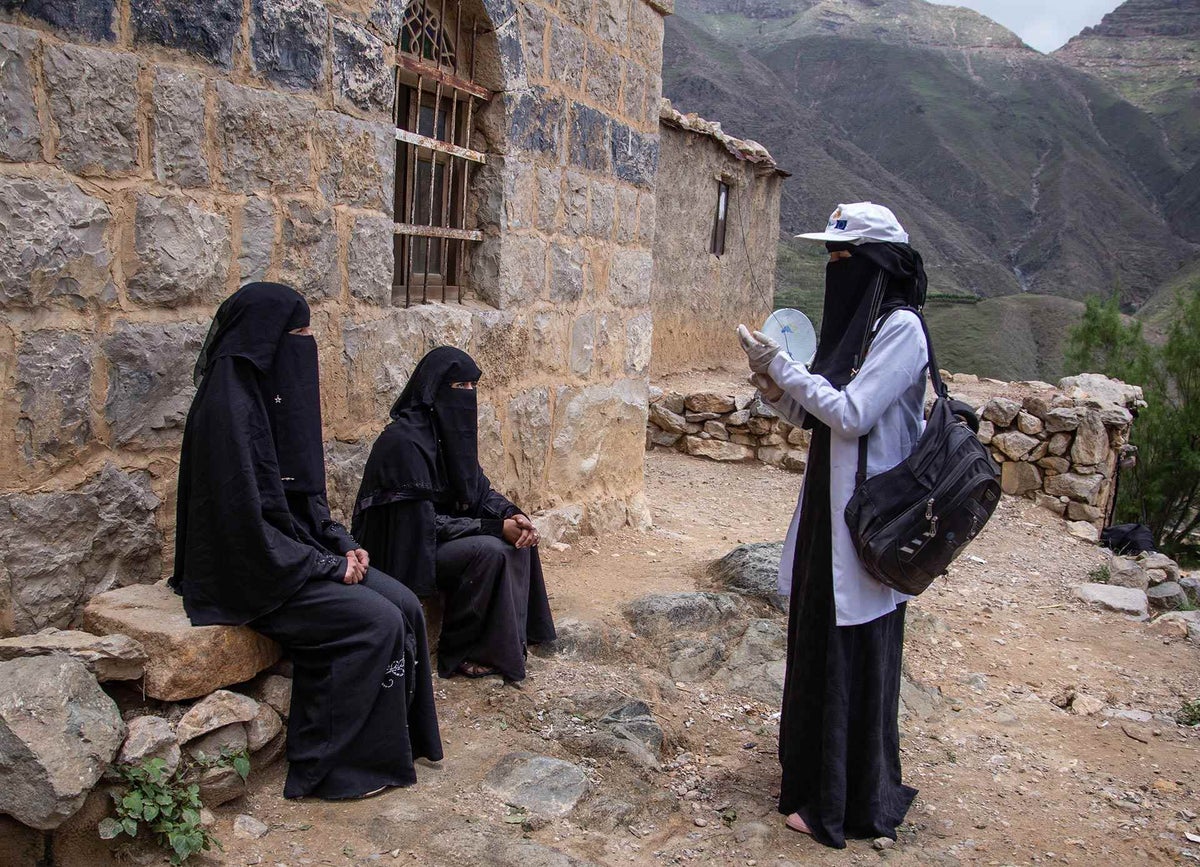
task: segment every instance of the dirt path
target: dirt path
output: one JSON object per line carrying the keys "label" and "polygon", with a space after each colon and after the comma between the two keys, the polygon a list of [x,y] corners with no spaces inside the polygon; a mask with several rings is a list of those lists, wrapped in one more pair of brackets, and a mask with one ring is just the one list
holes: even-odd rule
{"label": "dirt path", "polygon": [[[783,828],[775,811],[777,707],[726,692],[719,676],[705,683],[676,684],[662,673],[664,647],[636,639],[608,663],[567,655],[531,658],[531,676],[522,691],[490,682],[438,681],[439,710],[448,758],[440,768],[420,767],[418,786],[366,801],[343,804],[283,801],[281,766],[257,782],[250,796],[219,809],[216,832],[226,849],[209,863],[286,865],[375,863],[570,865],[571,858],[608,864],[731,864],[760,865],[868,863],[880,858],[897,864],[1186,863],[1200,860],[1200,846],[1183,835],[1200,833],[1200,730],[1177,727],[1171,718],[1184,699],[1200,698],[1200,649],[1115,614],[1090,610],[1072,600],[1069,589],[1104,559],[1101,552],[1066,535],[1059,520],[1023,501],[1007,500],[965,559],[911,607],[905,670],[925,691],[910,699],[902,746],[906,780],[921,791],[895,848],[877,853],[869,842],[852,842],[844,853],[827,850]],[[663,451],[647,456],[647,496],[656,520],[651,533],[624,532],[544,555],[557,618],[604,622],[621,639],[629,634],[619,606],[646,592],[709,589],[704,567],[738,543],[781,539],[794,503],[800,477],[760,465],[719,465]],[[518,749],[580,763],[591,779],[592,793],[569,818],[522,825],[506,806],[482,791],[481,782],[500,756]],[[645,699],[665,733],[661,769],[649,769],[613,755],[590,755],[570,729],[596,693]],[[1099,699],[1105,708],[1090,717],[1063,710],[1054,703],[1072,690]],[[238,813],[251,813],[273,829],[261,840],[238,839],[231,827]]]}

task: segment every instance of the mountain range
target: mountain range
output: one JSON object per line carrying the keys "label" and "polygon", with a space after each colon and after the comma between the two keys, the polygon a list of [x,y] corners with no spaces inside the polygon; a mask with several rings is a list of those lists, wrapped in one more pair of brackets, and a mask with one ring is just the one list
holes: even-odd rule
{"label": "mountain range", "polygon": [[[1131,0],[1052,55],[1039,54],[1002,26],[971,10],[913,0],[679,0],[664,37],[664,93],[678,109],[721,121],[727,132],[759,140],[792,175],[784,187],[781,215],[783,237],[820,227],[838,203],[871,199],[892,206],[926,257],[933,295],[982,299],[979,305],[957,304],[939,316],[945,329],[965,317],[987,332],[988,309],[996,306],[995,322],[1051,319],[1067,328],[1087,295],[1118,293],[1131,313],[1188,273],[1200,257],[1200,107],[1196,104],[1200,6],[1195,0]],[[977,357],[961,359],[982,368],[972,372],[1021,378],[1054,375],[1062,357],[1054,340],[1016,341],[1026,347],[996,367],[995,336],[982,332]],[[820,294],[819,251],[786,239],[780,257],[780,290],[804,299]]]}

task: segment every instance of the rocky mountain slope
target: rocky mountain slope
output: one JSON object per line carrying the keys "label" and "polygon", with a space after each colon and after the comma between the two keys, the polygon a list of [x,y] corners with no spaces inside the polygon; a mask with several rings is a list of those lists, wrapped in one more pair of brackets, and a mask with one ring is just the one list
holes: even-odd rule
{"label": "rocky mountain slope", "polygon": [[1076,299],[1117,290],[1134,305],[1147,299],[1197,253],[1168,221],[1167,201],[1183,174],[1177,153],[1164,139],[1156,120],[1105,83],[1027,47],[1011,32],[970,10],[906,0],[681,0],[666,29],[664,92],[678,108],[721,120],[731,132],[759,139],[794,176],[784,188],[783,230],[793,232],[820,226],[834,203],[868,198],[892,204],[925,252],[933,274],[931,290],[991,297],[1028,292]]}
{"label": "rocky mountain slope", "polygon": [[1175,228],[1194,240],[1200,239],[1200,4],[1192,0],[1128,0],[1093,27],[1086,29],[1053,55],[1058,61],[1106,81],[1126,100],[1147,112],[1159,123],[1181,173],[1179,181],[1166,195],[1167,214]]}

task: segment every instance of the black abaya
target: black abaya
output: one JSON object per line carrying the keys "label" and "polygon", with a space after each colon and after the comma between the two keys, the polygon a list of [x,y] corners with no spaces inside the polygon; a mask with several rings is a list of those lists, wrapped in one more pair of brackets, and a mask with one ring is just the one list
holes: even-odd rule
{"label": "black abaya", "polygon": [[787,662],[779,741],[782,780],[779,811],[784,814],[799,813],[820,843],[844,849],[846,838],[893,838],[917,791],[902,784],[899,751],[898,707],[905,606],[863,625],[842,627],[836,625],[832,570],[830,496],[830,430],[819,423],[814,430],[804,485],[801,523],[797,537],[789,620]]}
{"label": "black abaya", "polygon": [[294,290],[277,284],[250,284],[221,305],[197,366],[198,388],[185,427],[179,475],[175,572],[171,580],[193,625],[246,624],[279,642],[294,658],[293,699],[288,741],[289,772],[285,796],[356,797],[384,785],[403,785],[415,781],[413,759],[442,757],[420,605],[412,593],[389,577],[373,569],[361,585],[342,584],[348,563],[345,555],[359,544],[330,517],[326,499],[315,344],[309,335],[287,333],[308,324],[308,306]]}

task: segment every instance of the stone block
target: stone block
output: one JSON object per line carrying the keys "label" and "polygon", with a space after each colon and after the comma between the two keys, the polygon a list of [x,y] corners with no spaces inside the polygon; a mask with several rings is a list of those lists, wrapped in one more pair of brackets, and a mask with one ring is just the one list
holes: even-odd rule
{"label": "stone block", "polygon": [[563,133],[565,105],[563,100],[554,96],[543,87],[533,87],[516,94],[505,94],[504,106],[508,116],[507,133],[516,149],[557,156]]}
{"label": "stone block", "polygon": [[577,375],[586,377],[591,372],[595,353],[596,331],[596,318],[594,312],[589,311],[576,318],[572,328],[571,338],[570,357],[571,371]]}
{"label": "stone block", "polygon": [[987,445],[991,443],[995,433],[995,427],[994,423],[986,420],[981,420],[977,436],[982,444]]}
{"label": "stone block", "polygon": [[1008,398],[999,397],[991,400],[986,404],[982,413],[982,418],[993,423],[998,428],[1007,428],[1012,424],[1021,408],[1020,404]]}
{"label": "stone block", "polygon": [[613,254],[610,277],[610,298],[613,304],[622,307],[644,307],[649,305],[653,270],[653,256],[649,251],[639,250],[618,250]]}
{"label": "stone block", "polygon": [[705,422],[703,428],[703,432],[707,434],[713,439],[723,441],[730,441],[729,431],[723,423],[714,420]]}
{"label": "stone block", "polygon": [[644,312],[630,319],[626,324],[626,338],[625,367],[627,372],[631,374],[644,374],[648,369],[651,357],[653,326],[653,320],[650,312]]}
{"label": "stone block", "polygon": [[619,380],[611,384],[595,385],[579,389],[560,387],[556,395],[551,454],[546,475],[546,486],[567,501],[583,499],[590,487],[599,486],[612,490],[634,490],[638,488],[644,459],[644,433],[647,414],[646,381]]}
{"label": "stone block", "polygon": [[1054,434],[1075,431],[1086,412],[1072,407],[1056,407],[1048,412],[1045,419],[1045,428],[1047,432]]}
{"label": "stone block", "polygon": [[471,341],[472,318],[469,310],[458,305],[429,304],[394,310],[376,320],[344,324],[342,332],[345,373],[351,384],[348,409],[353,416],[364,418],[386,418],[388,410],[404,386],[420,358],[438,345],[450,345],[466,349]]}
{"label": "stone block", "polygon": [[685,441],[685,450],[691,455],[726,462],[748,461],[756,457],[755,450],[749,447],[730,442],[710,439],[702,439],[697,436],[686,436]]}
{"label": "stone block", "polygon": [[601,111],[579,103],[572,103],[569,110],[568,131],[568,160],[571,165],[598,172],[610,172],[611,151],[613,150],[610,118]]}
{"label": "stone block", "polygon": [[333,204],[343,204],[380,211],[390,216],[393,210],[395,174],[395,148],[394,129],[390,123],[377,123],[350,117],[337,112],[321,112],[317,115],[316,136],[320,188],[327,201]]}
{"label": "stone block", "polygon": [[590,195],[590,206],[587,227],[587,235],[606,240],[610,238],[612,234],[614,216],[615,192],[613,185],[606,181],[596,181],[591,184]]}
{"label": "stone block", "polygon": [[205,126],[205,82],[200,75],[177,68],[161,66],[156,69],[152,95],[153,105],[153,128],[152,155],[154,171],[158,182],[176,184],[182,187],[203,187],[209,185],[210,175],[206,157],[202,149],[206,137]]}
{"label": "stone block", "polygon": [[[681,434],[664,431],[655,426],[648,428],[648,448],[655,446],[662,446],[668,448],[674,448],[679,444],[682,438]],[[738,441],[738,435],[733,436],[732,441]]]}
{"label": "stone block", "polygon": [[1074,502],[1070,502],[1067,508],[1067,518],[1072,521],[1081,521],[1093,523],[1102,519],[1102,513],[1100,509],[1094,506],[1082,503]]}
{"label": "stone block", "polygon": [[1080,601],[1143,620],[1148,618],[1148,602],[1146,593],[1139,589],[1120,587],[1103,584],[1087,583],[1075,587],[1075,597]]}
{"label": "stone block", "polygon": [[181,745],[186,745],[196,739],[225,727],[240,723],[247,723],[255,719],[259,711],[259,703],[247,696],[220,688],[190,707],[175,725],[176,737]]}
{"label": "stone block", "polygon": [[1004,493],[1017,496],[1023,496],[1040,488],[1042,483],[1041,471],[1031,463],[1023,462],[1007,462],[1002,465],[1001,480],[1001,486]]}
{"label": "stone block", "polygon": [[1054,497],[1065,496],[1080,502],[1089,502],[1098,492],[1104,477],[1098,474],[1088,475],[1082,475],[1074,473],[1066,473],[1049,477],[1045,481],[1045,492]]}
{"label": "stone block", "polygon": [[257,280],[265,280],[270,268],[276,232],[276,216],[273,203],[268,199],[255,196],[248,199],[242,210],[240,249],[238,260],[239,283],[243,284]]}
{"label": "stone block", "polygon": [[585,251],[577,244],[556,244],[550,245],[550,300],[556,304],[576,302],[582,296],[584,289],[584,271]]}
{"label": "stone block", "polygon": [[633,244],[637,238],[637,203],[638,195],[636,189],[623,185],[618,185],[616,190],[615,213],[615,233],[614,238],[618,245],[627,246]]}
{"label": "stone block", "polygon": [[747,696],[772,704],[782,702],[786,658],[787,635],[778,623],[768,620],[755,620],[748,625],[742,637],[730,653],[723,668],[715,675],[716,679],[734,693]]}
{"label": "stone block", "polygon": [[1126,557],[1114,556],[1110,558],[1109,569],[1109,583],[1115,586],[1130,587],[1145,590],[1149,587],[1150,580],[1147,574],[1136,560]]}
{"label": "stone block", "polygon": [[1109,454],[1109,437],[1099,412],[1090,411],[1083,415],[1077,428],[1071,452],[1072,462],[1078,465],[1098,465],[1105,462]]}
{"label": "stone block", "polygon": [[157,580],[160,576],[161,534],[154,517],[161,501],[152,492],[147,472],[126,473],[108,464],[77,490],[30,494],[14,493],[0,495],[0,578],[5,592],[0,593],[0,630],[20,634],[34,632],[49,626],[65,627],[71,624],[90,595],[118,584]]}
{"label": "stone block", "polygon": [[96,41],[112,41],[116,38],[117,15],[117,0],[30,0],[6,0],[3,8],[7,11],[19,10],[30,17],[43,21],[58,29]]}
{"label": "stone block", "polygon": [[1059,432],[1052,435],[1048,443],[1048,453],[1053,456],[1060,457],[1066,455],[1070,447],[1072,439],[1072,434],[1067,432]]}
{"label": "stone block", "polygon": [[293,287],[311,302],[337,296],[340,289],[337,257],[338,237],[332,209],[324,205],[314,205],[308,202],[295,200],[286,202],[281,237],[282,256],[281,277],[283,282]]}
{"label": "stone block", "polygon": [[[544,544],[566,543],[571,544],[577,542],[582,532],[583,510],[581,506],[572,504],[567,506],[544,510],[535,513],[532,518]],[[560,628],[558,640],[560,644],[563,636]]]}
{"label": "stone block", "polygon": [[1049,496],[1040,492],[1035,492],[1034,497],[1035,503],[1061,517],[1065,515],[1067,505],[1058,498]]}
{"label": "stone block", "polygon": [[1018,431],[1013,430],[995,435],[992,440],[992,448],[1000,450],[1009,460],[1019,461],[1039,444],[1037,440]]}
{"label": "stone block", "polygon": [[265,704],[260,704],[256,716],[246,724],[247,748],[252,751],[260,750],[281,733],[283,727],[280,715],[271,707]]}
{"label": "stone block", "polygon": [[178,444],[195,390],[193,382],[193,367],[206,333],[206,326],[194,323],[132,323],[121,320],[103,343],[108,366],[108,391],[105,403],[105,414],[117,445],[136,443],[145,448]]}
{"label": "stone block", "polygon": [[552,232],[556,230],[558,224],[562,174],[556,169],[539,167],[536,171],[535,184],[535,225],[538,230],[544,232]]}
{"label": "stone block", "polygon": [[18,347],[16,387],[20,400],[20,415],[17,425],[17,441],[26,462],[66,459],[91,438],[90,406],[93,342],[89,336],[69,331],[44,330],[27,333]]}
{"label": "stone block", "polygon": [[282,719],[287,719],[290,715],[290,706],[292,687],[292,679],[273,674],[267,674],[258,679],[249,691],[252,697],[263,706],[270,706]]}
{"label": "stone block", "polygon": [[618,108],[620,95],[622,60],[619,55],[594,41],[589,41],[587,48],[585,95],[593,102],[614,109]]}
{"label": "stone block", "polygon": [[633,60],[624,61],[624,80],[622,88],[622,109],[625,117],[636,122],[644,122],[646,118],[646,110],[645,103],[647,87],[647,73],[640,63]]}
{"label": "stone block", "polygon": [[639,194],[638,219],[638,243],[644,247],[651,248],[654,243],[656,227],[656,199],[654,194],[649,192],[643,192]]}
{"label": "stone block", "polygon": [[589,503],[585,509],[583,522],[581,528],[583,535],[592,536],[605,536],[626,526],[628,521],[628,509],[623,499],[612,497],[606,497]]}
{"label": "stone block", "polygon": [[1017,426],[1020,431],[1028,435],[1035,436],[1043,432],[1044,428],[1044,424],[1041,419],[1034,415],[1021,410],[1017,416]]}
{"label": "stone block", "polygon": [[549,76],[568,89],[579,90],[582,86],[585,52],[586,38],[580,29],[565,23],[557,18],[553,18],[551,26],[551,50],[549,60]]}
{"label": "stone block", "polygon": [[723,414],[735,411],[736,403],[733,397],[726,394],[714,392],[694,392],[685,398],[684,405],[690,412]]}
{"label": "stone block", "polygon": [[504,239],[500,247],[498,279],[490,286],[478,284],[485,299],[500,309],[508,309],[516,305],[527,304],[544,294],[547,283],[547,242],[536,236],[517,236]]}
{"label": "stone block", "polygon": [[39,161],[42,155],[41,142],[41,129],[34,92],[33,54],[38,44],[37,35],[32,31],[0,24],[0,158],[13,162]]}
{"label": "stone block", "polygon": [[162,701],[178,701],[201,697],[230,685],[245,682],[275,663],[281,657],[278,645],[247,627],[223,626],[192,627],[183,608],[181,599],[164,583],[126,587],[98,595],[88,602],[83,613],[83,628],[98,634],[121,633],[140,641],[148,655],[144,684],[146,695]]}
{"label": "stone block", "polygon": [[199,3],[186,0],[130,0],[130,15],[135,44],[156,45],[181,50],[224,68],[231,67],[235,43],[240,33],[242,13],[242,0],[207,0]]}
{"label": "stone block", "polygon": [[684,417],[674,412],[661,402],[649,405],[649,421],[665,431],[676,434],[682,434],[691,432],[691,427]]}
{"label": "stone block", "polygon": [[250,10],[250,51],[253,70],[275,84],[295,90],[319,89],[324,76],[325,48],[329,31],[329,14],[321,0],[252,0]]}
{"label": "stone block", "polygon": [[356,109],[390,119],[395,95],[395,68],[386,61],[384,42],[364,28],[347,20],[334,18],[331,61],[335,105],[344,109]]}
{"label": "stone block", "polygon": [[307,145],[314,114],[306,103],[287,95],[249,88],[218,81],[215,85],[218,100],[216,131],[217,158],[223,183],[232,191],[248,194],[269,189],[278,192],[296,191],[307,185],[312,160]]}
{"label": "stone block", "polygon": [[128,296],[143,305],[174,307],[181,304],[215,301],[224,294],[231,243],[229,220],[223,215],[205,211],[194,200],[181,196],[159,197],[145,193],[138,195],[135,215],[133,255],[126,264]]}
{"label": "stone block", "polygon": [[0,682],[5,683],[0,695],[0,741],[4,746],[4,760],[0,765],[0,812],[9,814],[25,825],[44,831],[58,827],[80,808],[121,745],[126,730],[116,704],[103,691],[83,664],[66,656],[44,656],[0,662]]}
{"label": "stone block", "polygon": [[43,72],[50,111],[58,130],[57,154],[59,164],[75,174],[115,176],[127,175],[136,171],[138,159],[137,88],[138,63],[131,55],[68,44],[47,45],[43,55]]}
{"label": "stone block", "polygon": [[639,132],[623,124],[614,121],[611,134],[613,171],[619,179],[643,188],[653,187],[657,172],[660,149],[659,138],[657,134]]}
{"label": "stone block", "polygon": [[116,765],[137,765],[151,758],[161,758],[166,764],[165,771],[169,774],[173,773],[178,767],[181,757],[180,747],[169,722],[162,717],[147,715],[136,717],[129,721],[127,735],[115,760]]}
{"label": "stone block", "polygon": [[772,543],[756,543],[739,545],[722,558],[711,563],[707,570],[709,575],[720,585],[731,591],[752,597],[766,602],[779,611],[787,611],[787,599],[779,594],[777,585],[778,573],[784,543]]}
{"label": "stone block", "polygon": [[1060,380],[1059,388],[1078,400],[1090,399],[1103,404],[1114,404],[1120,406],[1133,406],[1144,397],[1142,387],[1131,385],[1094,373],[1084,373]]}
{"label": "stone block", "polygon": [[1062,474],[1070,471],[1071,466],[1070,461],[1062,457],[1054,457],[1048,456],[1042,458],[1037,461],[1038,466],[1042,467],[1052,474]]}
{"label": "stone block", "polygon": [[97,636],[79,631],[65,631],[51,627],[33,634],[0,639],[0,661],[39,656],[65,654],[80,662],[101,682],[138,679],[142,676],[146,659],[145,652],[139,642],[124,635]]}
{"label": "stone block", "polygon": [[1161,610],[1172,610],[1186,608],[1190,603],[1187,593],[1179,583],[1172,581],[1167,581],[1149,588],[1146,592],[1149,602],[1154,608]]}
{"label": "stone block", "polygon": [[347,266],[349,288],[352,296],[379,306],[388,306],[391,302],[393,286],[394,246],[393,219],[384,215],[375,216],[357,215],[349,239]]}
{"label": "stone block", "polygon": [[1080,540],[1094,544],[1099,543],[1099,532],[1097,528],[1090,523],[1081,521],[1068,521],[1067,526],[1068,534]]}

